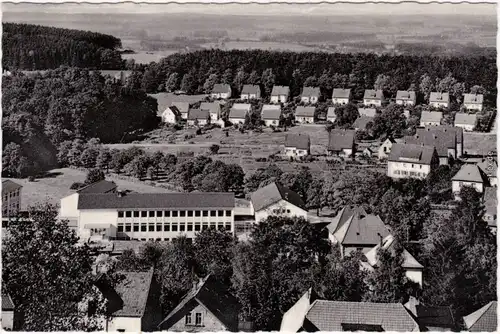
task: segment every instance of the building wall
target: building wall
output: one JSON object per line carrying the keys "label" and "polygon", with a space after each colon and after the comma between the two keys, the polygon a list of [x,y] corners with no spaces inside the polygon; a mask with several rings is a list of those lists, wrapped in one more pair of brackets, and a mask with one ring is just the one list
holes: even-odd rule
{"label": "building wall", "polygon": [[264,120],[266,126],[268,126],[268,127],[272,125],[273,126],[278,126],[279,124],[279,120]]}
{"label": "building wall", "polygon": [[341,252],[342,256],[346,256],[357,251],[357,250],[361,250],[363,253],[363,254],[367,252],[375,246],[376,245],[371,245],[367,247],[353,246],[341,246]]}
{"label": "building wall", "polygon": [[465,108],[469,110],[476,110],[481,111],[482,109],[482,104],[474,103],[464,103]]}
{"label": "building wall", "polygon": [[306,117],[298,116],[298,117],[296,116],[295,118],[297,122],[302,123],[314,123],[314,117]]}
{"label": "building wall", "polygon": [[241,100],[256,99],[260,98],[260,94],[241,94],[240,100],[241,98]]}
{"label": "building wall", "polygon": [[219,115],[218,112],[210,112],[210,117],[211,121],[216,121],[219,119]]}
{"label": "building wall", "polygon": [[264,209],[255,212],[255,220],[258,224],[261,220],[265,220],[269,216],[275,215],[291,217],[295,216],[300,217],[307,219],[307,211],[296,206],[284,200],[282,200]]}
{"label": "building wall", "polygon": [[227,99],[231,97],[231,93],[229,92],[227,93],[212,93],[211,96],[212,98],[219,99]]}
{"label": "building wall", "polygon": [[439,126],[440,124],[440,122],[435,122],[421,121],[420,124],[421,127],[432,126]]}
{"label": "building wall", "polygon": [[[205,119],[198,119],[197,122],[198,125],[201,126],[203,126],[207,124],[207,120]],[[188,125],[193,126],[196,124],[196,121],[194,120],[188,120],[187,123]]]}
{"label": "building wall", "polygon": [[14,322],[14,312],[12,311],[2,311],[1,316],[1,323],[2,329],[7,330],[13,330]]}
{"label": "building wall", "polygon": [[245,119],[243,118],[230,118],[229,121],[233,124],[241,124],[239,123],[243,124],[245,123]]}
{"label": "building wall", "polygon": [[481,193],[484,191],[484,187],[483,183],[474,182],[456,181],[452,181],[452,192],[455,193],[459,193],[462,187],[466,186],[473,187],[479,192]]}
{"label": "building wall", "polygon": [[474,125],[466,124],[455,123],[455,126],[458,127],[462,128],[466,131],[473,131],[475,126]]}
{"label": "building wall", "polygon": [[349,98],[332,98],[332,103],[335,104],[348,104],[349,102]]}
{"label": "building wall", "polygon": [[387,159],[390,153],[393,143],[389,141],[385,141],[381,146],[378,151],[378,158],[381,159]]}
{"label": "building wall", "polygon": [[336,116],[332,117],[327,117],[327,121],[329,121],[333,123],[335,122],[336,118]]}
{"label": "building wall", "polygon": [[172,124],[176,123],[177,120],[175,115],[168,107],[162,114],[162,121],[165,123],[170,123]]}
{"label": "building wall", "polygon": [[491,177],[488,177],[490,185],[496,187],[497,185],[497,177],[489,176]]}
{"label": "building wall", "polygon": [[142,329],[142,325],[141,318],[137,317],[113,317],[108,323],[107,331],[112,332],[121,331],[139,333]]}
{"label": "building wall", "polygon": [[423,285],[423,275],[422,270],[416,269],[407,269],[405,272],[405,276],[410,280],[414,282],[419,284],[421,288]]}
{"label": "building wall", "polygon": [[284,332],[295,333],[299,331],[303,324],[304,318],[307,313],[310,306],[310,298],[308,293],[306,293],[289,309],[284,313],[281,324],[280,328],[280,332]]}
{"label": "building wall", "polygon": [[410,162],[402,162],[388,161],[388,171],[387,175],[392,178],[424,178],[430,173],[431,169],[430,165],[414,163]]}
{"label": "building wall", "polygon": [[60,217],[65,219],[68,218],[78,218],[79,216],[79,210],[77,209],[78,203],[78,198],[79,194],[78,193],[74,193],[74,194],[68,196],[61,199],[60,202],[60,208],[59,213]]}
{"label": "building wall", "polygon": [[414,105],[415,105],[415,101],[413,100],[407,100],[397,99],[396,102],[396,104],[405,106]]}
{"label": "building wall", "polygon": [[272,97],[271,95],[270,102],[273,103],[278,103],[279,101],[279,96],[277,95],[273,95]]}
{"label": "building wall", "polygon": [[7,217],[14,216],[20,211],[21,205],[21,194],[22,188],[20,188],[14,191],[2,193],[2,216]]}
{"label": "building wall", "polygon": [[297,149],[293,147],[285,147],[285,155],[289,157],[301,157],[306,156],[309,154],[309,150]]}
{"label": "building wall", "polygon": [[[167,329],[170,332],[219,332],[228,331],[228,329],[214,316],[207,309],[201,305],[197,304],[187,312],[191,314],[192,324],[194,325],[186,325],[186,317],[185,315],[173,325]],[[202,316],[202,325],[195,325],[196,313],[200,313]]]}
{"label": "building wall", "polygon": [[446,102],[430,102],[429,105],[434,107],[436,108],[445,107],[443,108],[448,108],[448,104],[450,103]]}
{"label": "building wall", "polygon": [[380,106],[382,106],[382,100],[380,99],[364,99],[364,105]]}

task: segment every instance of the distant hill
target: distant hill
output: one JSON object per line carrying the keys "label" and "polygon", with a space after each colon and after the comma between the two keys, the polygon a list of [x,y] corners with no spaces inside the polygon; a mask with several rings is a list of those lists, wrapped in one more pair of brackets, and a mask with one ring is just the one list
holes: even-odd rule
{"label": "distant hill", "polygon": [[93,32],[42,26],[29,24],[3,23],[2,47],[3,57],[3,68],[10,70],[31,70],[52,69],[61,66],[82,67],[96,69],[121,69],[124,65],[120,53],[117,49],[121,48],[121,40],[113,36]]}

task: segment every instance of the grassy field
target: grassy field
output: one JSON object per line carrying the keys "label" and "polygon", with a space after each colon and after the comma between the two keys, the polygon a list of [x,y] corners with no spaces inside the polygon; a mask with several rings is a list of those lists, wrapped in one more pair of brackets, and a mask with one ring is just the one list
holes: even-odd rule
{"label": "grassy field", "polygon": [[497,135],[488,133],[476,133],[464,132],[464,146],[463,148],[464,154],[475,155],[491,155],[491,152],[497,153]]}
{"label": "grassy field", "polygon": [[122,58],[126,60],[129,59],[134,59],[135,63],[140,64],[148,64],[152,62],[157,62],[164,58],[168,56],[179,52],[179,50],[163,50],[161,51],[137,51],[132,54],[122,54]]}
{"label": "grassy field", "polygon": [[[41,179],[38,179],[34,182],[28,182],[27,179],[18,179],[8,178],[11,180],[23,186],[21,201],[21,209],[26,210],[28,205],[33,205],[47,202],[58,206],[60,199],[75,192],[69,188],[75,182],[83,182],[87,174],[81,171],[67,168],[56,169],[49,172],[49,176]],[[164,193],[169,191],[166,189],[147,185],[143,183],[126,181],[127,180],[117,180],[113,179],[120,189],[139,192],[158,193]]]}

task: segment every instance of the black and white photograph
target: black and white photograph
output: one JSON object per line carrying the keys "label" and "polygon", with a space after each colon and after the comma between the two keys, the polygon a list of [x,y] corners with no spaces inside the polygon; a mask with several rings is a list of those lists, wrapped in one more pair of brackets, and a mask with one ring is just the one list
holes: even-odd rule
{"label": "black and white photograph", "polygon": [[2,146],[1,329],[16,332],[386,332],[497,332],[497,2],[318,2],[225,3],[139,2],[2,2],[1,86]]}

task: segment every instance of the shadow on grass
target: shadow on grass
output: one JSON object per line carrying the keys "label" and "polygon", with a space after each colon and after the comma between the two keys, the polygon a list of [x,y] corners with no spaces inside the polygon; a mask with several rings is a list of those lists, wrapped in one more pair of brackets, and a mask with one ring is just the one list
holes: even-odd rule
{"label": "shadow on grass", "polygon": [[61,172],[44,172],[36,176],[37,179],[50,178],[54,178],[63,175],[63,173]]}

